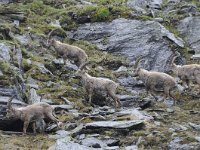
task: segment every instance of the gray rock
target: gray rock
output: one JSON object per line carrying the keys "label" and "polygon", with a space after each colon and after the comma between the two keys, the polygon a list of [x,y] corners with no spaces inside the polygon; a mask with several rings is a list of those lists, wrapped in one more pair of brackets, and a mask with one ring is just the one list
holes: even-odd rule
{"label": "gray rock", "polygon": [[18,20],[14,20],[13,23],[14,26],[19,27],[20,23],[20,21]]}
{"label": "gray rock", "polygon": [[200,130],[200,125],[199,125],[189,122],[189,125],[196,130]]}
{"label": "gray rock", "polygon": [[176,149],[185,150],[198,150],[200,145],[199,145],[196,143],[187,144],[183,144],[179,143],[182,141],[182,138],[178,137],[177,136],[174,140],[169,143],[169,150],[178,150]]}
{"label": "gray rock", "polygon": [[84,127],[83,124],[81,124],[79,125],[69,133],[73,134],[71,135],[77,135],[83,128]]}
{"label": "gray rock", "polygon": [[96,5],[86,0],[80,0],[81,4],[86,5]]}
{"label": "gray rock", "polygon": [[9,45],[2,43],[0,43],[0,58],[7,62],[11,61],[10,60],[10,56],[9,52],[12,47]]}
{"label": "gray rock", "polygon": [[120,147],[118,146],[112,146],[110,147],[106,147],[103,149],[108,150],[119,150]]}
{"label": "gray rock", "polygon": [[53,62],[54,64],[59,65],[64,65],[64,59],[60,58],[58,59],[54,59]]}
{"label": "gray rock", "polygon": [[[12,101],[12,105],[21,106],[26,106],[27,104],[18,100],[14,98]],[[5,96],[0,96],[0,104],[3,105],[7,105],[7,104],[9,97]]]}
{"label": "gray rock", "polygon": [[199,50],[200,44],[200,18],[199,16],[197,17],[188,17],[180,21],[180,23],[177,28],[178,30],[184,38],[184,39],[192,50],[194,50],[196,54],[200,53],[200,48]]}
{"label": "gray rock", "polygon": [[194,138],[199,142],[200,142],[200,137],[199,136],[197,137]]}
{"label": "gray rock", "polygon": [[169,113],[174,113],[174,109],[169,108],[168,107],[166,111]]}
{"label": "gray rock", "polygon": [[193,55],[192,54],[191,59],[196,60],[198,60],[199,62],[200,58],[200,54],[195,54],[197,55]]}
{"label": "gray rock", "polygon": [[153,21],[147,21],[131,20],[120,18],[113,21],[109,23],[89,23],[78,26],[80,27],[76,31],[72,32],[68,32],[68,36],[72,38],[86,40],[91,42],[97,45],[97,47],[103,50],[114,53],[115,55],[119,55],[127,57],[130,61],[130,65],[134,64],[137,57],[142,55],[147,57],[142,64],[143,67],[149,70],[165,71],[169,70],[169,60],[171,58],[173,51],[170,47],[172,41],[176,47],[184,47],[184,43],[182,39],[176,37],[162,26],[160,23]]}
{"label": "gray rock", "polygon": [[15,38],[20,41],[20,43],[24,45],[28,45],[30,43],[31,39],[30,35],[27,33],[26,34],[20,35],[17,34],[16,33]]}
{"label": "gray rock", "polygon": [[55,20],[54,22],[51,22],[51,25],[54,27],[60,28],[61,26],[59,20]]}
{"label": "gray rock", "polygon": [[119,81],[120,85],[128,87],[130,87],[134,86],[139,85],[138,81],[134,78],[131,76],[126,77],[128,76],[122,76],[118,78],[118,83]]}
{"label": "gray rock", "polygon": [[127,129],[142,128],[144,124],[144,121],[140,120],[134,120],[130,121],[100,121],[89,123],[88,122],[85,126],[86,129],[103,129],[107,128],[112,129]]}
{"label": "gray rock", "polygon": [[74,106],[74,103],[69,101],[67,98],[63,97],[61,97],[65,102],[66,104]]}
{"label": "gray rock", "polygon": [[121,111],[114,113],[118,116],[122,116],[127,115],[131,116],[131,118],[132,118],[140,120],[153,120],[153,117],[143,112],[133,108],[129,109],[125,109]]}
{"label": "gray rock", "polygon": [[138,150],[138,149],[137,145],[131,145],[133,146],[129,146],[125,147],[125,150]]}
{"label": "gray rock", "polygon": [[3,96],[12,96],[14,92],[15,94],[17,92],[15,88],[9,87],[0,86],[0,95]]}
{"label": "gray rock", "polygon": [[29,102],[27,103],[31,104],[36,103],[41,101],[41,96],[38,96],[36,90],[33,88],[31,88],[30,91],[30,99],[28,100]]}
{"label": "gray rock", "polygon": [[56,134],[54,135],[49,135],[49,138],[55,139],[59,139],[64,138],[68,135],[69,135],[69,132],[64,130],[60,130],[56,131]]}
{"label": "gray rock", "polygon": [[115,71],[113,72],[124,72],[128,70],[127,67],[123,66],[121,66]]}
{"label": "gray rock", "polygon": [[153,20],[158,22],[161,23],[165,20],[162,18],[154,18]]}
{"label": "gray rock", "polygon": [[24,13],[22,12],[16,12],[18,13],[12,12],[14,13],[10,13],[4,14],[12,20],[26,21],[25,20],[26,18]]}
{"label": "gray rock", "polygon": [[7,4],[13,2],[13,0],[0,0],[0,4]]}
{"label": "gray rock", "polygon": [[96,138],[92,137],[88,138],[87,138],[81,141],[81,144],[89,147],[98,148],[103,148],[107,146],[107,144],[100,140]]}
{"label": "gray rock", "polygon": [[39,87],[37,83],[37,81],[30,77],[28,77],[27,82],[27,84],[25,84],[31,88],[38,89]]}
{"label": "gray rock", "polygon": [[54,75],[52,73],[52,72],[45,67],[44,64],[38,63],[37,62],[37,66],[41,73],[46,74]]}
{"label": "gray rock", "polygon": [[146,13],[146,9],[145,11],[147,4],[147,0],[139,0],[141,1],[135,0],[128,0],[127,5],[128,7],[132,8],[138,12],[141,13],[145,14]]}
{"label": "gray rock", "polygon": [[161,7],[163,0],[149,0],[151,1],[147,0],[138,0],[140,1],[136,0],[128,0],[127,5],[128,7],[132,8],[138,12],[141,13],[145,14],[147,12],[148,8],[153,9],[161,9]]}
{"label": "gray rock", "polygon": [[69,137],[68,137],[61,139],[57,140],[55,145],[51,146],[48,150],[95,150],[95,148],[91,148],[83,145],[81,145],[77,143],[72,142]]}
{"label": "gray rock", "polygon": [[76,70],[74,71],[78,70],[78,68],[74,63],[73,65],[70,61],[66,61],[66,65],[65,65],[68,70]]}

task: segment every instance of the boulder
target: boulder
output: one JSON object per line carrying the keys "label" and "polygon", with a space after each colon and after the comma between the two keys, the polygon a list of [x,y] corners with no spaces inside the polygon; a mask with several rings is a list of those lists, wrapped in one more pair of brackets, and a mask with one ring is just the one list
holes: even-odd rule
{"label": "boulder", "polygon": [[177,27],[178,31],[180,32],[182,37],[184,37],[184,39],[189,47],[196,53],[194,54],[199,54],[200,52],[200,48],[199,50],[200,44],[200,17],[198,16],[194,17],[188,17],[180,21],[179,25]]}
{"label": "boulder", "polygon": [[10,53],[11,46],[3,43],[0,43],[0,58],[7,62],[9,62],[11,57],[10,56],[9,51]]}
{"label": "boulder", "polygon": [[130,121],[100,121],[89,123],[88,122],[85,126],[85,129],[106,129],[104,128],[111,129],[135,129],[142,128],[144,124],[144,121],[140,120],[134,120]]}
{"label": "boulder", "polygon": [[127,57],[130,61],[130,65],[134,64],[136,59],[141,55],[146,56],[145,60],[142,65],[146,69],[150,70],[165,71],[169,71],[169,64],[173,53],[173,49],[171,47],[172,43],[175,47],[184,48],[184,43],[182,39],[175,37],[175,35],[170,32],[163,26],[159,23],[154,21],[147,21],[131,20],[120,18],[108,23],[89,23],[78,26],[80,27],[76,31],[68,32],[68,37],[81,40],[86,40],[94,44],[96,44],[99,49],[113,53],[113,54]]}
{"label": "boulder", "polygon": [[182,150],[198,150],[200,146],[200,144],[195,142],[188,144],[182,144],[180,143],[184,140],[182,138],[178,137],[177,137],[169,143],[169,150],[181,149]]}

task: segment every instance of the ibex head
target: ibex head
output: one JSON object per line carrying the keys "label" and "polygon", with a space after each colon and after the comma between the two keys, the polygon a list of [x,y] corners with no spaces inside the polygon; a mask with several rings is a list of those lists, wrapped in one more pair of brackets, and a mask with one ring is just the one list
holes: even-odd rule
{"label": "ibex head", "polygon": [[53,33],[54,33],[56,29],[55,29],[50,32],[49,33],[47,39],[47,44],[48,46],[52,46],[54,43],[55,41],[56,40],[51,38]]}
{"label": "ibex head", "polygon": [[15,96],[14,94],[12,97],[8,99],[7,107],[6,112],[6,118],[15,118],[16,114],[15,109],[11,106],[11,102]]}
{"label": "ibex head", "polygon": [[138,66],[141,61],[145,56],[139,56],[136,60],[134,67],[133,74],[133,76],[138,76],[139,72],[141,68]]}
{"label": "ibex head", "polygon": [[89,61],[86,62],[80,66],[78,70],[76,71],[75,76],[75,77],[79,77],[85,73],[86,73],[85,69],[86,67],[89,63]]}

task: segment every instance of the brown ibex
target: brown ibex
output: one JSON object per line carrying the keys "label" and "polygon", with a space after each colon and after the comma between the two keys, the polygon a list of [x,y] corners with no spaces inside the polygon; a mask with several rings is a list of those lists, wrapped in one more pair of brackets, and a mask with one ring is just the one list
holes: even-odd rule
{"label": "brown ibex", "polygon": [[96,91],[104,91],[114,100],[115,104],[115,108],[121,107],[121,103],[120,100],[116,94],[116,91],[119,85],[119,84],[107,78],[95,77],[90,76],[84,69],[89,62],[86,62],[79,68],[75,74],[75,76],[77,76],[81,77],[83,85],[85,89],[89,99],[90,104],[91,104],[92,96],[95,92]]}
{"label": "brown ibex", "polygon": [[139,57],[136,61],[134,69],[135,69],[133,75],[134,76],[139,76],[139,77],[143,82],[145,86],[145,88],[147,92],[148,95],[150,91],[150,93],[157,101],[157,97],[155,96],[157,91],[165,93],[164,94],[164,98],[170,97],[173,98],[173,103],[175,106],[175,98],[172,93],[173,89],[174,91],[176,87],[177,89],[177,86],[174,78],[169,75],[165,73],[153,71],[149,71],[138,67],[139,62],[143,59],[143,57]]}
{"label": "brown ibex", "polygon": [[53,32],[57,29],[53,30],[48,34],[48,40],[47,42],[48,46],[53,46],[57,52],[57,54],[63,58],[64,59],[64,63],[65,63],[67,58],[69,57],[73,58],[77,58],[78,60],[78,65],[79,67],[84,64],[84,63],[88,61],[88,57],[84,50],[76,46],[70,45],[65,43],[61,43],[61,42],[56,40],[52,38],[51,37],[53,33]]}
{"label": "brown ibex", "polygon": [[7,112],[6,117],[10,119],[18,119],[22,120],[24,124],[23,125],[23,134],[26,134],[26,131],[29,124],[31,122],[33,126],[33,131],[35,135],[36,133],[36,124],[35,124],[37,120],[45,119],[45,118],[50,120],[51,121],[56,122],[59,127],[62,124],[59,120],[55,118],[53,114],[54,108],[50,105],[49,104],[44,102],[34,103],[34,104],[23,107],[15,108],[11,106],[11,102],[15,96],[11,96],[13,97],[9,98],[7,105]]}
{"label": "brown ibex", "polygon": [[179,65],[176,65],[174,61],[181,55],[179,53],[175,53],[175,55],[172,60],[171,69],[176,75],[178,77],[182,80],[183,84],[184,87],[186,88],[190,88],[190,80],[192,80],[196,81],[196,82],[199,86],[200,89],[200,66],[199,64],[195,64],[181,65],[183,66]]}

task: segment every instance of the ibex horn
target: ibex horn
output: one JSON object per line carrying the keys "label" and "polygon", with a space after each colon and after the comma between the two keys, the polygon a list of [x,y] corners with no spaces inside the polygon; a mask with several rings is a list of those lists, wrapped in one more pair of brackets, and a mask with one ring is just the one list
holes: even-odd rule
{"label": "ibex horn", "polygon": [[139,56],[136,60],[134,67],[136,69],[138,66],[140,62],[145,56]]}
{"label": "ibex horn", "polygon": [[8,99],[7,106],[9,110],[11,107],[11,102],[14,98],[16,96],[14,95],[12,96]]}

